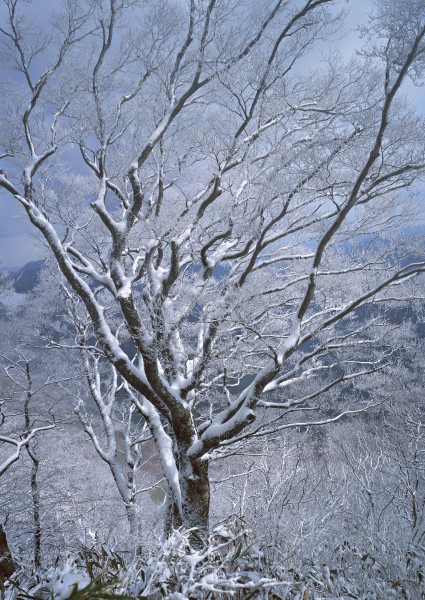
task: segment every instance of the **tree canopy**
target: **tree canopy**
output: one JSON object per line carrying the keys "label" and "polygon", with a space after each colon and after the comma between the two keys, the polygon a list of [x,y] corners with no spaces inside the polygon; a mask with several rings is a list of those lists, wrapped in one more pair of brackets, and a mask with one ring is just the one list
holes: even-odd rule
{"label": "tree canopy", "polygon": [[[365,408],[377,399],[351,393],[356,382],[384,367],[399,354],[391,332],[398,327],[389,310],[417,294],[416,276],[425,270],[418,246],[401,241],[402,230],[419,214],[414,192],[425,171],[425,120],[412,109],[402,92],[406,81],[422,82],[425,61],[425,8],[422,2],[380,2],[365,29],[363,51],[347,62],[332,49],[317,60],[318,43],[334,36],[343,17],[335,0],[255,1],[191,0],[187,2],[136,0],[71,0],[52,10],[49,24],[33,22],[28,2],[3,0],[7,17],[0,27],[3,64],[14,75],[0,90],[3,105],[0,186],[19,202],[53,254],[66,283],[76,329],[74,346],[83,352],[87,372],[95,364],[93,390],[106,396],[120,390],[143,416],[157,445],[169,489],[170,522],[207,529],[209,506],[209,457],[234,445],[304,423],[326,423]],[[329,401],[338,385],[341,392],[337,405]]]}

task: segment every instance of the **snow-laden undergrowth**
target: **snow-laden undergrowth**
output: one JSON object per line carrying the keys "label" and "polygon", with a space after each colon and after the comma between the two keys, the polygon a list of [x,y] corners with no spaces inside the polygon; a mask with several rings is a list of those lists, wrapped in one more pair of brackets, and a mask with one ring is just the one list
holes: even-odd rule
{"label": "snow-laden undergrowth", "polygon": [[425,597],[423,582],[423,563],[420,549],[412,550],[408,561],[400,565],[396,573],[376,557],[373,552],[363,552],[347,542],[335,549],[333,564],[306,564],[302,570],[288,569],[282,564],[269,564],[265,554],[256,544],[243,519],[232,517],[213,529],[205,543],[194,530],[182,529],[176,530],[156,553],[146,557],[140,548],[137,555],[128,560],[118,553],[104,547],[81,547],[79,551],[56,559],[55,564],[42,572],[35,573],[21,566],[12,579],[5,581],[4,600],[37,599],[63,600],[120,599],[219,600],[228,598],[266,600],[334,600],[338,599],[379,600],[403,599],[414,600]]}

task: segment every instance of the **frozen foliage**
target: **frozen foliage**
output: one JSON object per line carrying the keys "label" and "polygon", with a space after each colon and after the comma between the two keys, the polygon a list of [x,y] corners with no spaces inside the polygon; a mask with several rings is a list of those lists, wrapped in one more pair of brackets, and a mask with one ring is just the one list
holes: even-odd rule
{"label": "frozen foliage", "polygon": [[155,597],[160,590],[161,596],[175,600],[201,599],[215,594],[219,597],[237,596],[238,591],[252,592],[254,597],[267,597],[267,590],[276,586],[278,582],[265,575],[262,562],[262,553],[254,546],[250,544],[249,532],[244,523],[234,519],[229,520],[213,529],[205,545],[201,548],[193,546],[193,531],[180,529],[174,532],[166,541],[160,555],[151,559],[146,574],[146,580],[143,585],[142,594],[148,597]]}
{"label": "frozen foliage", "polygon": [[[145,561],[140,557],[127,566],[119,554],[103,549],[83,548],[77,555],[60,560],[58,566],[37,575],[39,583],[29,588],[24,573],[18,573],[8,587],[7,598],[11,600],[26,588],[32,596],[42,593],[50,593],[55,600],[64,600],[75,597],[91,598],[97,585],[105,595],[124,594],[136,598],[166,598],[174,600],[239,597],[240,593],[257,598],[268,598],[268,590],[277,586],[279,582],[265,575],[261,551],[251,543],[249,531],[243,522],[237,519],[229,519],[212,531],[206,544],[200,549],[193,546],[193,532],[182,529],[173,532],[158,553]],[[77,594],[88,587],[87,596]]]}
{"label": "frozen foliage", "polygon": [[61,567],[57,567],[49,577],[50,581],[48,586],[54,599],[57,600],[65,600],[70,597],[73,593],[84,589],[90,584],[90,580],[87,574],[78,571],[74,562],[69,558]]}
{"label": "frozen foliage", "polygon": [[416,600],[424,597],[423,564],[417,555],[411,556],[408,564],[400,562],[397,576],[388,572],[387,565],[379,561],[373,553],[359,550],[347,542],[334,549],[332,563],[307,563],[302,570],[288,568],[278,563],[268,563],[262,551],[253,544],[252,536],[240,519],[232,518],[214,529],[202,551],[193,547],[190,532],[182,529],[174,531],[161,550],[149,558],[141,557],[127,564],[120,555],[104,548],[86,547],[76,554],[58,561],[57,566],[45,572],[39,572],[35,577],[21,571],[6,583],[6,600],[13,600],[23,597],[54,600],[107,598],[190,600],[219,599],[294,600],[384,600],[403,599]]}

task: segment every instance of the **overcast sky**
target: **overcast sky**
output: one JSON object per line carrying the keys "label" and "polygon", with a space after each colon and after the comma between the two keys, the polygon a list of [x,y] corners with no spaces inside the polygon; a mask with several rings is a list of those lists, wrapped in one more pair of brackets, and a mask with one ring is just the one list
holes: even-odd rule
{"label": "overcast sky", "polygon": [[10,267],[22,265],[31,260],[34,260],[40,257],[40,250],[37,246],[33,230],[24,217],[24,211],[11,197],[3,193],[0,196],[0,259],[4,266]]}
{"label": "overcast sky", "polygon": [[[42,251],[34,234],[34,229],[26,222],[24,212],[15,200],[0,190],[0,260],[4,266],[11,267],[23,265],[27,262],[41,257]],[[358,24],[365,20],[373,5],[373,0],[348,0],[349,18],[347,22],[347,31],[343,33],[339,46],[346,56],[349,56],[354,49],[360,45],[355,29]],[[43,0],[38,3],[37,9],[41,17],[44,11],[48,13],[58,0]],[[423,88],[411,91],[418,106],[425,105]]]}

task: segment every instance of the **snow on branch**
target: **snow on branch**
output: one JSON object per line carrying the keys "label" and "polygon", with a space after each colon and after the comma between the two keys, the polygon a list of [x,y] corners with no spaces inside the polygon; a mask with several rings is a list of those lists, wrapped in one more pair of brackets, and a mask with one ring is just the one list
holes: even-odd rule
{"label": "snow on branch", "polygon": [[29,433],[25,434],[23,438],[19,440],[14,439],[8,436],[0,435],[0,442],[14,446],[15,448],[14,452],[5,460],[0,464],[0,475],[4,474],[9,467],[13,464],[19,459],[22,448],[28,445],[28,444],[35,435],[41,431],[45,431],[53,428],[56,426],[53,424],[51,425],[39,427],[32,429]]}

